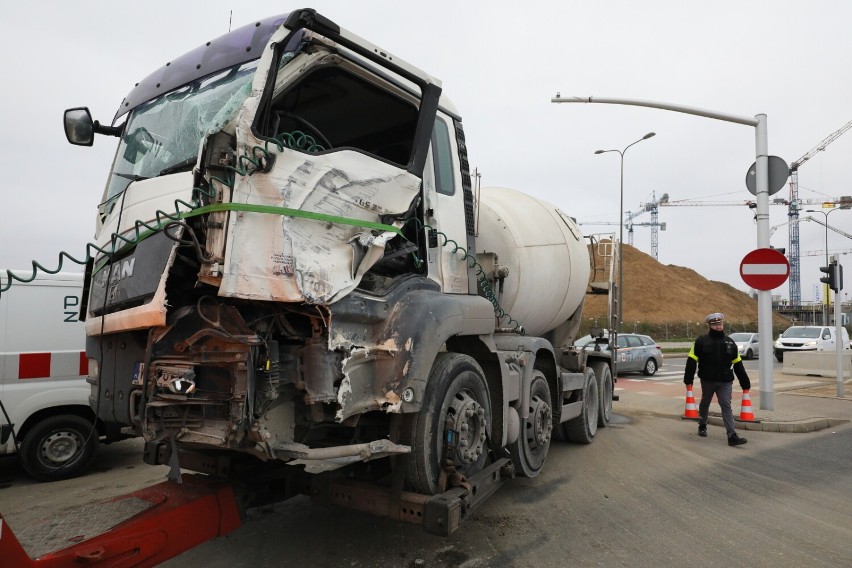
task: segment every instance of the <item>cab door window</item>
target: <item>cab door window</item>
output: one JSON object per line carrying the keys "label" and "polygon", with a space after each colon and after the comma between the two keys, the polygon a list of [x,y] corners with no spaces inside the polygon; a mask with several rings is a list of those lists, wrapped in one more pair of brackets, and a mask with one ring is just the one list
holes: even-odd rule
{"label": "cab door window", "polygon": [[439,194],[448,195],[454,195],[456,190],[455,187],[455,179],[449,130],[447,124],[441,118],[436,118],[432,136],[432,147],[434,159],[434,171],[436,190]]}

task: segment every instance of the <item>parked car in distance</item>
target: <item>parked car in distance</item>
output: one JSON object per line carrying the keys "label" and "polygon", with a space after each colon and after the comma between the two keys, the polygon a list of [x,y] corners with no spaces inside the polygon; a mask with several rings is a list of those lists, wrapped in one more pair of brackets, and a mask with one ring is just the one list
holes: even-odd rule
{"label": "parked car in distance", "polygon": [[[653,339],[646,335],[627,333],[622,333],[617,336],[617,369],[619,373],[634,372],[641,372],[647,376],[653,376],[663,364],[663,355],[661,349]],[[596,341],[592,336],[587,335],[575,341],[575,345],[579,347],[590,346]],[[608,349],[610,345],[604,340],[597,341],[601,349]],[[607,332],[602,337],[607,338]]]}
{"label": "parked car in distance", "polygon": [[[832,351],[837,349],[836,326],[793,326],[784,331],[774,343],[774,355],[779,362],[783,362],[784,353],[790,351]],[[850,349],[850,341],[848,332],[845,327],[841,327],[842,349]]]}
{"label": "parked car in distance", "polygon": [[757,333],[741,332],[733,333],[728,336],[737,344],[740,357],[746,361],[759,356],[759,336]]}

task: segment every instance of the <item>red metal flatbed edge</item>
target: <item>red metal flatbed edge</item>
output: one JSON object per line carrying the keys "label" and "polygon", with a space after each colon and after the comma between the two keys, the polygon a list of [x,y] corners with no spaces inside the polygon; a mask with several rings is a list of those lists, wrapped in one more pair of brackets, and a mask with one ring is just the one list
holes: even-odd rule
{"label": "red metal flatbed edge", "polygon": [[228,485],[214,481],[202,475],[183,475],[182,484],[168,481],[110,500],[112,502],[129,498],[135,498],[150,502],[152,506],[101,534],[63,549],[48,553],[36,559],[30,558],[0,513],[0,564],[5,568],[19,568],[112,567],[151,567],[180,554],[210,539],[227,534],[241,525],[240,512],[233,490]]}

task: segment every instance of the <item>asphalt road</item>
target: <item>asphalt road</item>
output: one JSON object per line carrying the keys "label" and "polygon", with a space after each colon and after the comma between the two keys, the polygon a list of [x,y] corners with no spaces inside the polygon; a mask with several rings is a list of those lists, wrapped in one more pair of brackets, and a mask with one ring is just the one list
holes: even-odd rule
{"label": "asphalt road", "polygon": [[[711,426],[709,438],[697,438],[694,424],[660,409],[660,395],[630,380],[620,392],[614,423],[600,432],[592,445],[555,444],[539,478],[510,480],[449,538],[426,534],[421,528],[297,498],[268,508],[251,510],[242,527],[227,536],[210,541],[162,565],[171,567],[198,566],[226,568],[288,566],[407,567],[645,566],[849,567],[852,560],[852,423],[805,434],[748,432],[749,443],[739,448],[727,447],[723,429]],[[46,484],[31,483],[11,461],[0,461],[0,508],[14,530],[41,516],[71,514],[81,503],[124,492],[161,480],[166,470],[142,465],[131,440],[102,450],[98,463],[100,471],[76,480]],[[836,418],[852,419],[852,400],[825,401]],[[677,384],[676,370],[673,376],[659,375],[654,382]]]}

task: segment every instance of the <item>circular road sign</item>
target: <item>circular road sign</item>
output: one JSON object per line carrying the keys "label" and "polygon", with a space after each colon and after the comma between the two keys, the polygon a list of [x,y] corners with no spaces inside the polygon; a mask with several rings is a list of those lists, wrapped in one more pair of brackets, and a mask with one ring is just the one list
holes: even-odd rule
{"label": "circular road sign", "polygon": [[783,284],[788,279],[790,267],[787,258],[779,251],[769,248],[760,248],[747,253],[740,264],[740,275],[745,283],[755,289],[765,291],[774,289]]}
{"label": "circular road sign", "polygon": [[[777,156],[768,156],[768,195],[773,195],[779,191],[785,184],[790,174],[789,166],[783,159]],[[749,169],[746,176],[746,187],[751,194],[756,196],[756,162],[754,162]]]}

